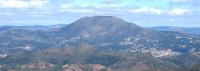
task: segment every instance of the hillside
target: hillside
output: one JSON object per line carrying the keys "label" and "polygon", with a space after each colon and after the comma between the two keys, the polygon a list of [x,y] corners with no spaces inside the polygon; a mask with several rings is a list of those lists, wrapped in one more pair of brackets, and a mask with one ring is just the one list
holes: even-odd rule
{"label": "hillside", "polygon": [[159,26],[157,27],[150,27],[150,29],[158,31],[171,31],[178,32],[191,34],[196,35],[200,35],[200,28],[198,27],[194,28],[196,27],[180,27],[166,26]]}
{"label": "hillside", "polygon": [[179,70],[182,71],[186,68],[188,68],[192,65],[200,64],[200,51],[200,36],[177,32],[167,31],[159,31],[151,30],[136,25],[136,24],[124,21],[124,20],[116,17],[110,16],[95,16],[91,17],[85,17],[78,20],[66,26],[60,28],[47,30],[38,30],[16,29],[9,29],[9,27],[5,29],[2,28],[0,31],[0,64],[3,65],[3,69],[23,70],[27,71],[27,69],[33,68],[33,71],[42,69],[39,67],[43,67],[45,69],[41,71],[50,69],[54,71],[59,71],[63,70],[63,65],[65,70],[71,70],[72,66],[76,69],[85,70],[89,69],[89,70],[93,69],[96,70],[96,67],[92,67],[95,66],[104,67],[103,70],[124,71],[133,71],[131,70],[140,71],[147,71],[145,70],[154,71],[175,71]]}

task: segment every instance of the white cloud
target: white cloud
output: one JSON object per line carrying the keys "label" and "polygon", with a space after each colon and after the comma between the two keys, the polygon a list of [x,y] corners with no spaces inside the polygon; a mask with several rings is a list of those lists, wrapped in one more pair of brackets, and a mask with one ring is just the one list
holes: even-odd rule
{"label": "white cloud", "polygon": [[3,0],[1,1],[0,2],[0,7],[3,8],[28,8],[29,6],[29,5],[26,1],[18,0]]}
{"label": "white cloud", "polygon": [[102,4],[100,5],[95,5],[92,7],[99,8],[121,8],[126,6],[122,4]]}
{"label": "white cloud", "polygon": [[182,2],[188,2],[193,0],[171,0],[171,2],[179,3]]}
{"label": "white cloud", "polygon": [[128,11],[135,13],[149,13],[158,14],[159,15],[163,13],[163,10],[156,8],[152,8],[144,7],[140,7],[142,8],[131,9]]}
{"label": "white cloud", "polygon": [[87,7],[91,6],[91,5],[87,3],[82,3],[84,4],[80,4],[80,7]]}
{"label": "white cloud", "polygon": [[46,0],[32,0],[28,1],[22,0],[1,0],[0,3],[0,8],[31,8],[29,7],[37,8],[41,8],[46,4],[49,2]]}
{"label": "white cloud", "polygon": [[183,9],[175,8],[177,9],[173,9],[167,13],[170,15],[183,15],[190,12],[190,10],[188,9]]}
{"label": "white cloud", "polygon": [[66,12],[79,13],[92,13],[96,11],[92,9],[84,8],[90,6],[90,4],[88,4],[84,3],[86,4],[81,4],[78,6],[70,4],[61,4],[60,7],[60,12]]}
{"label": "white cloud", "polygon": [[12,16],[16,15],[16,14],[8,12],[2,12],[1,11],[0,16]]}
{"label": "white cloud", "polygon": [[140,7],[142,8],[129,9],[129,13],[130,12],[138,14],[157,14],[158,15],[165,14],[177,16],[186,14],[191,12],[192,11],[188,9],[176,8],[169,10],[164,9],[152,8],[144,7]]}
{"label": "white cloud", "polygon": [[69,9],[61,9],[61,12],[66,12],[79,13],[91,13],[96,12],[92,9],[83,9],[79,8],[81,9],[68,8]]}
{"label": "white cloud", "polygon": [[61,3],[60,8],[72,8],[79,7],[79,8],[92,7],[97,9],[104,8],[119,8],[126,7],[124,5],[120,4],[108,4],[94,5],[86,3],[84,3],[77,5],[69,4],[65,3],[67,4],[62,4]]}
{"label": "white cloud", "polygon": [[62,9],[72,8],[74,6],[71,4],[61,4],[60,7]]}
{"label": "white cloud", "polygon": [[32,0],[29,2],[32,7],[37,8],[44,8],[42,7],[48,3],[48,1],[46,0]]}

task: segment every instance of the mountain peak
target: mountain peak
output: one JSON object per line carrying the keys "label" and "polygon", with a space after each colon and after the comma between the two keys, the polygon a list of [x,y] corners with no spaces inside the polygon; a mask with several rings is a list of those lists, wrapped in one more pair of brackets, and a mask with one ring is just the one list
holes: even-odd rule
{"label": "mountain peak", "polygon": [[[92,16],[92,17],[84,17],[79,19],[79,20],[76,21],[76,22],[73,22],[76,23],[76,22],[89,21],[94,23],[92,23],[94,25],[102,23],[101,24],[103,24],[102,22],[107,22],[107,23],[104,23],[104,24],[118,24],[122,22],[126,22],[122,19],[114,16]],[[112,22],[115,22],[115,23],[112,23]],[[116,23],[116,22],[119,22],[119,23]],[[100,23],[97,22],[100,22]],[[117,21],[115,22],[115,21]],[[73,23],[72,24],[73,24]]]}
{"label": "mountain peak", "polygon": [[78,20],[67,26],[63,28],[63,32],[64,31],[68,33],[77,35],[79,32],[79,34],[82,33],[89,33],[95,35],[97,35],[103,33],[114,34],[118,35],[122,35],[123,34],[122,33],[126,33],[128,34],[124,34],[123,35],[134,34],[140,31],[144,30],[144,29],[132,23],[127,22],[120,18],[112,16],[94,16],[90,17],[87,17],[81,18]]}
{"label": "mountain peak", "polygon": [[120,18],[113,16],[93,16],[91,17],[85,17],[81,18],[78,20],[69,25],[70,26],[74,25],[81,26],[82,24],[82,27],[90,27],[99,25],[104,26],[114,27],[119,26],[127,25],[131,26],[140,27],[132,23],[127,22]]}

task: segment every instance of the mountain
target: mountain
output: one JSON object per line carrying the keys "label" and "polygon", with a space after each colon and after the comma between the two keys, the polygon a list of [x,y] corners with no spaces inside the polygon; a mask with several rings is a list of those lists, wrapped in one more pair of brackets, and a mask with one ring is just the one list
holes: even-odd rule
{"label": "mountain", "polygon": [[96,16],[92,17],[86,17],[82,18],[63,28],[62,29],[63,31],[68,33],[72,35],[81,36],[87,35],[93,37],[101,35],[105,35],[106,36],[116,34],[114,35],[123,36],[127,36],[137,34],[141,31],[144,31],[144,29],[132,23],[127,22],[119,18],[111,16]]}
{"label": "mountain", "polygon": [[0,30],[0,54],[1,56],[0,61],[0,65],[2,65],[3,69],[9,69],[17,71],[21,71],[25,69],[32,70],[41,70],[40,66],[46,70],[51,69],[54,71],[71,70],[71,68],[83,70],[92,69],[96,70],[99,66],[102,70],[125,71],[182,71],[186,68],[190,69],[190,66],[200,64],[200,36],[196,35],[170,31],[158,31],[152,30],[135,25],[137,24],[127,22],[119,18],[111,16],[95,16],[91,17],[85,17],[78,20],[68,25],[59,28],[47,30],[39,30],[17,29],[10,29],[10,27]]}
{"label": "mountain", "polygon": [[149,29],[160,31],[171,31],[184,33],[196,35],[200,35],[200,28],[196,27],[197,28],[189,27],[180,27],[166,26],[160,26],[156,27],[150,27]]}
{"label": "mountain", "polygon": [[[134,36],[136,36],[143,33],[148,34],[152,33],[152,32],[136,25],[132,23],[127,22],[119,18],[111,16],[96,16],[92,17],[85,17],[80,19],[65,27],[61,28],[61,32],[58,33],[64,33],[66,34],[64,35],[69,37],[67,38],[71,40],[63,40],[63,42],[61,42],[61,46],[56,46],[59,47],[66,46],[67,43],[68,44],[73,44],[77,45],[78,44],[75,42],[70,42],[73,41],[77,41],[81,43],[77,43],[79,44],[90,44],[95,46],[104,47],[109,47],[109,46],[113,47],[117,49],[117,46],[118,48],[120,42],[118,41],[121,41],[126,38]],[[68,45],[67,46],[71,46],[69,45]]]}
{"label": "mountain", "polygon": [[[111,16],[95,16],[93,17],[85,17],[80,19],[65,27],[61,28],[62,33],[66,33],[70,40],[62,40],[64,41],[59,44],[62,46],[72,46],[67,44],[71,44],[75,45],[82,44],[90,44],[104,49],[104,47],[109,47],[113,50],[123,49],[127,49],[127,51],[131,51],[133,48],[134,52],[136,48],[138,50],[144,49],[147,49],[147,51],[153,51],[153,49],[158,49],[163,50],[169,49],[173,51],[182,52],[190,52],[191,49],[199,50],[198,48],[194,48],[199,46],[199,38],[198,36],[181,33],[166,31],[155,31],[143,28],[136,25],[132,23],[127,22],[119,18]],[[171,45],[166,45],[166,44],[170,44]],[[105,49],[108,50],[109,48]]]}
{"label": "mountain", "polygon": [[[118,51],[141,52],[150,52],[154,55],[159,56],[172,55],[176,55],[180,53],[185,53],[196,52],[200,50],[199,45],[200,47],[200,40],[199,36],[182,33],[173,32],[167,31],[156,31],[143,28],[132,23],[127,22],[119,18],[111,16],[95,16],[91,17],[85,17],[78,20],[74,22],[69,25],[59,28],[56,30],[49,30],[45,31],[41,30],[34,31],[30,30],[18,29],[14,29],[2,32],[0,32],[0,38],[2,39],[0,45],[0,49],[6,51],[4,50],[8,50],[7,52],[18,50],[29,50],[33,50],[51,48],[59,48],[71,46],[75,46],[84,44],[88,44],[94,46],[99,49],[102,50],[111,51],[115,50]],[[162,51],[158,53],[157,54],[158,51]],[[162,53],[162,55],[158,54]]]}
{"label": "mountain", "polygon": [[12,29],[18,29],[29,30],[33,31],[42,30],[49,30],[56,29],[66,26],[66,24],[58,24],[56,25],[40,25],[26,26],[2,26],[0,27],[0,31]]}
{"label": "mountain", "polygon": [[2,26],[1,28],[0,26],[0,31],[4,31],[8,30],[12,28],[11,26]]}

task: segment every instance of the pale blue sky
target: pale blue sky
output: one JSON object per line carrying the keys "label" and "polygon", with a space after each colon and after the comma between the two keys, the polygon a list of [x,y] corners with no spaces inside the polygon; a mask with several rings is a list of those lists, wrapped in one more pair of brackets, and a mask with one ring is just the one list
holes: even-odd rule
{"label": "pale blue sky", "polygon": [[89,16],[103,15],[116,16],[128,21],[136,24],[142,26],[179,26],[200,27],[200,0],[0,0],[0,25],[43,25],[64,24],[68,24],[82,17]]}

